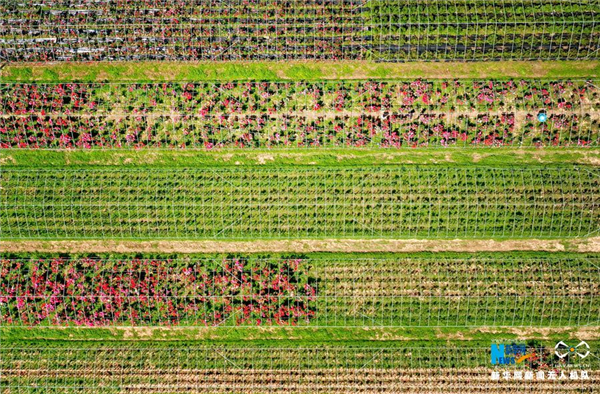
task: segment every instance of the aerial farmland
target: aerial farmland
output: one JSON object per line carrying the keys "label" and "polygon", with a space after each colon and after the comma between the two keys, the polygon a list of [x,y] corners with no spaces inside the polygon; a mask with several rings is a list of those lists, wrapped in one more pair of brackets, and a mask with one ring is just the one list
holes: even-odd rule
{"label": "aerial farmland", "polygon": [[268,394],[363,394],[600,393],[600,2],[591,0],[10,0],[0,3],[0,394]]}

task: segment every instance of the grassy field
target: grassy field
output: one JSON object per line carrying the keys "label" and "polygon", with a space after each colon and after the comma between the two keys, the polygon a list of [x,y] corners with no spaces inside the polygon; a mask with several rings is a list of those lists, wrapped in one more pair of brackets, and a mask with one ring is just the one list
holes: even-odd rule
{"label": "grassy field", "polygon": [[402,63],[392,64],[358,61],[332,62],[309,62],[287,61],[278,63],[270,62],[110,62],[9,64],[2,69],[0,76],[1,82],[73,82],[77,81],[94,82],[192,81],[283,80],[299,81],[304,80],[367,79],[408,79],[465,78],[480,79],[487,78],[498,79],[521,78],[600,78],[600,64],[596,61],[554,61],[538,62],[506,61],[483,63],[453,62],[429,63]]}
{"label": "grassy field", "polygon": [[596,326],[575,328],[571,327],[536,328],[512,327],[446,327],[432,328],[358,327],[354,328],[342,327],[324,327],[318,328],[302,326],[298,327],[195,327],[191,328],[181,327],[51,327],[23,328],[6,326],[0,328],[4,344],[8,346],[27,346],[31,345],[42,347],[46,344],[62,344],[67,347],[71,343],[76,345],[86,342],[94,344],[112,343],[126,345],[140,343],[159,343],[200,344],[208,342],[216,344],[234,343],[240,345],[260,346],[264,344],[275,343],[288,347],[297,346],[317,346],[321,344],[356,344],[362,346],[385,346],[389,343],[400,342],[422,345],[443,345],[488,346],[491,342],[500,340],[515,341],[535,340],[548,343],[555,343],[561,340],[580,340],[593,341],[598,339]]}

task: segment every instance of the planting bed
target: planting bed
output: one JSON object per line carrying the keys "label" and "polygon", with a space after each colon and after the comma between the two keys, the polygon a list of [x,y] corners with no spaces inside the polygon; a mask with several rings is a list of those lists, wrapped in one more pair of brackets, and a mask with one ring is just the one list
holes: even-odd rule
{"label": "planting bed", "polygon": [[391,257],[385,258],[335,257],[267,258],[255,256],[163,259],[159,258],[56,258],[21,259],[7,258],[0,260],[0,325],[7,327],[34,326],[218,326],[261,325],[349,327],[424,327],[499,326],[580,327],[598,323],[600,307],[593,297],[599,293],[598,258],[582,255],[535,257],[500,255],[493,257],[452,258],[444,257]]}
{"label": "planting bed", "polygon": [[600,34],[597,30],[598,4],[593,0],[535,0],[531,1],[515,0],[437,0],[415,1],[369,0],[371,19],[374,58],[387,61],[456,59],[473,60],[532,59],[574,59],[582,57],[597,57]]}
{"label": "planting bed", "polygon": [[365,57],[364,44],[368,38],[361,6],[365,2],[356,0],[292,0],[272,2],[268,0],[234,1],[202,0],[172,2],[164,0],[93,1],[83,4],[70,0],[35,1],[6,4],[0,10],[3,16],[0,20],[0,54],[14,61],[128,60],[132,61],[146,59],[167,60],[219,60],[352,59]]}
{"label": "planting bed", "polygon": [[[489,366],[489,349],[481,348],[440,347],[436,349],[424,347],[348,347],[294,348],[210,347],[147,347],[137,348],[96,346],[87,348],[2,348],[0,353],[7,361],[1,370],[5,393],[20,393],[40,389],[47,393],[81,392],[90,393],[272,393],[304,392],[315,393],[458,393],[502,393],[511,392],[560,393],[573,392],[590,393],[600,382],[596,376],[600,367],[597,360],[590,360],[584,370],[576,364],[570,367],[565,379],[524,380],[504,379],[492,382],[491,373],[494,369]],[[552,358],[550,349],[535,348],[546,357],[522,366],[521,371],[544,372],[545,376],[561,367],[561,363]],[[587,371],[589,379],[569,380],[569,371],[577,371],[578,378],[581,370]]]}
{"label": "planting bed", "polygon": [[598,57],[598,8],[595,0],[450,0],[406,1],[384,0],[303,0],[270,1],[266,0],[200,1],[133,0],[114,2],[104,0],[84,3],[71,0],[28,0],[17,2],[7,2],[0,9],[0,55],[12,61],[169,60],[278,60],[291,59],[344,60],[369,59],[381,61],[448,60],[555,59],[586,59]]}
{"label": "planting bed", "polygon": [[64,170],[3,170],[0,174],[0,233],[3,239],[251,239],[297,239],[322,237],[373,238],[486,238],[587,237],[599,231],[598,191],[600,180],[597,169],[564,167],[551,168],[419,167],[374,167],[366,169],[333,167],[307,168],[254,168],[250,171],[236,168],[154,169],[144,171],[112,169]]}
{"label": "planting bed", "polygon": [[[381,147],[385,148],[506,146],[517,147],[569,146],[576,147],[598,146],[600,142],[600,95],[597,81],[572,80],[554,81],[538,80],[478,81],[460,80],[411,81],[262,82],[126,84],[90,83],[38,84],[5,84],[0,87],[0,148],[56,148],[60,149],[121,148],[198,148],[208,150],[223,148],[360,147]],[[537,120],[540,113],[545,113],[549,120],[542,123]]]}

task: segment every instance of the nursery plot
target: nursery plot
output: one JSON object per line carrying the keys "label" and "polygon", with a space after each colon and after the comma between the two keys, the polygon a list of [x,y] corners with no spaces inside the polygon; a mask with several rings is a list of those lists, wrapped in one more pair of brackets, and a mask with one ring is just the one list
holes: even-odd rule
{"label": "nursery plot", "polygon": [[164,0],[133,0],[125,2],[98,1],[82,3],[70,1],[30,0],[5,2],[0,8],[0,56],[11,61],[190,60],[347,60],[366,59],[378,61],[463,60],[593,59],[598,57],[598,9],[596,0],[429,0],[425,1],[389,0],[322,0],[250,1],[236,0],[220,1],[188,0],[175,3]]}
{"label": "nursery plot", "polygon": [[172,260],[152,259],[74,258],[0,259],[0,325],[5,327],[46,326],[81,326],[92,327],[115,326],[262,326],[363,327],[456,327],[477,326],[578,327],[600,325],[600,305],[595,299],[600,290],[598,259],[585,256],[559,258],[553,257],[500,257],[494,258],[392,257],[384,259],[346,258],[260,258],[251,256],[234,258],[185,258]]}
{"label": "nursery plot", "polygon": [[598,16],[598,4],[596,0],[437,0],[415,1],[371,0],[370,5],[373,47],[373,59],[383,61],[430,60],[496,60],[517,59],[521,60],[598,58],[600,34],[597,30]]}
{"label": "nursery plot", "polygon": [[347,326],[423,326],[431,327],[450,326],[572,326],[600,324],[600,306],[595,298],[599,292],[596,284],[600,278],[596,259],[579,258],[566,260],[551,258],[506,258],[490,259],[484,258],[454,259],[426,258],[335,260],[324,263],[314,263],[313,276],[320,279],[316,287],[317,304],[313,323],[320,325]]}
{"label": "nursery plot", "polygon": [[[125,83],[3,84],[0,88],[0,148],[38,149],[43,148],[76,149],[107,148],[189,148],[210,150],[224,148],[271,148],[370,147],[394,148],[439,147],[542,147],[546,146],[577,147],[599,146],[600,140],[600,82],[579,80],[550,81],[544,80],[478,80],[396,81],[263,82]],[[540,112],[547,116],[545,123],[538,120]]]}
{"label": "nursery plot", "polygon": [[164,60],[212,60],[355,59],[364,58],[368,36],[361,7],[365,1],[353,0],[292,0],[280,1],[256,0],[251,1],[235,0],[190,0],[175,2],[163,0],[136,0],[123,2],[103,1],[86,2],[84,6],[70,0],[54,1],[36,1],[4,4],[0,9],[0,55],[15,61]]}
{"label": "nursery plot", "polygon": [[[269,348],[207,347],[158,347],[154,348],[110,347],[68,348],[53,347],[1,348],[0,352],[3,362],[0,368],[3,393],[22,393],[42,389],[46,393],[60,393],[83,390],[87,393],[229,393],[233,392],[254,393],[357,393],[503,393],[515,391],[532,391],[537,393],[590,392],[600,383],[598,360],[592,358],[585,367],[575,360],[568,366],[552,360],[552,347],[527,348],[527,352],[536,352],[544,362],[499,368],[490,366],[490,348],[436,347],[361,348],[356,347]],[[528,380],[511,378],[515,370],[534,373],[535,378]],[[541,371],[546,376],[551,376],[550,370],[565,374],[566,378],[540,380],[537,374]],[[511,379],[491,380],[492,371],[509,371]],[[576,371],[577,379],[571,379],[572,371]]]}
{"label": "nursery plot", "polygon": [[0,174],[1,186],[0,235],[5,239],[294,239],[325,237],[370,238],[488,238],[585,237],[596,233],[600,227],[598,204],[599,172],[592,168],[541,168],[427,167],[408,166],[361,169],[335,167],[226,169],[222,168],[121,170],[103,169],[73,170],[3,170]]}

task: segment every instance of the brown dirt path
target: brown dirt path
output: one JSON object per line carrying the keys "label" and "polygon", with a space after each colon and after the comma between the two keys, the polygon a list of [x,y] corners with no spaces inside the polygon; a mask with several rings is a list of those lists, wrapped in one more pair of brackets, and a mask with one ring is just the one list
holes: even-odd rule
{"label": "brown dirt path", "polygon": [[444,251],[457,252],[520,251],[537,251],[558,252],[562,251],[585,252],[600,252],[600,236],[582,239],[564,239],[542,240],[538,239],[506,240],[474,239],[431,240],[403,239],[399,240],[379,239],[334,239],[300,240],[263,240],[241,241],[214,241],[210,240],[194,241],[112,241],[93,240],[71,241],[0,241],[0,250],[9,253],[27,252],[68,253],[107,253],[114,252],[123,253],[146,252],[181,253],[210,253],[297,252],[301,253],[310,252],[418,252],[425,251],[440,252]]}

